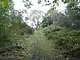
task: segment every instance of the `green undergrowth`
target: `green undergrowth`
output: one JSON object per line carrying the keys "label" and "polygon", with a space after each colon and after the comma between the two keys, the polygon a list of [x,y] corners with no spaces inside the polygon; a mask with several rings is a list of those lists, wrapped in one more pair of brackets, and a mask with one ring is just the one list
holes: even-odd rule
{"label": "green undergrowth", "polygon": [[[53,57],[49,55],[52,55],[52,50],[53,50],[52,46],[51,41],[48,41],[44,35],[43,30],[36,30],[33,35],[32,35],[26,40],[25,44],[27,44],[26,47],[27,45],[26,49],[27,53],[26,52],[28,59],[32,60],[30,59],[36,59],[34,60],[39,59],[51,59]],[[47,58],[44,58],[45,57]]]}
{"label": "green undergrowth", "polygon": [[[47,38],[47,40],[52,41],[52,45],[54,49],[59,52],[56,52],[56,54],[58,54],[57,56],[58,58],[60,57],[61,58],[61,60],[66,60],[66,59],[69,59],[69,60],[74,58],[74,59],[80,59],[79,56],[80,56],[80,30],[79,29],[70,29],[70,28],[59,27],[59,26],[51,26],[44,29],[44,34],[45,34],[45,36]],[[59,54],[58,54],[59,53]]]}

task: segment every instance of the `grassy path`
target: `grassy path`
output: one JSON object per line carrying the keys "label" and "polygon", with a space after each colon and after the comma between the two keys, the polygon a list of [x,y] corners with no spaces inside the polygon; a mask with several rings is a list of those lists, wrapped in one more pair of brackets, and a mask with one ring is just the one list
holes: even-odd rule
{"label": "grassy path", "polygon": [[[48,41],[44,35],[43,30],[39,30],[35,31],[33,35],[26,41],[29,41],[25,44],[27,44],[27,49],[28,53],[27,51],[28,55],[29,56],[33,56],[31,57],[33,60],[42,59],[43,59],[44,56],[50,56],[48,55],[52,54],[51,42],[49,40]],[[30,60],[31,60],[31,59],[30,58]]]}

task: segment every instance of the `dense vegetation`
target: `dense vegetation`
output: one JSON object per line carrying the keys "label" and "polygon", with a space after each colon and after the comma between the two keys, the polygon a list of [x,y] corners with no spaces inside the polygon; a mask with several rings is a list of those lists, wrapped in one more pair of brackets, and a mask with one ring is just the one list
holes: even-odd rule
{"label": "dense vegetation", "polygon": [[[0,60],[80,60],[80,8],[78,3],[77,0],[73,1],[75,0],[69,0],[71,1],[67,0],[62,0],[63,3],[67,3],[68,4],[64,13],[61,12],[57,12],[55,8],[54,10],[54,6],[48,11],[43,18],[43,21],[41,22],[38,21],[39,16],[40,16],[42,16],[37,13],[41,13],[43,12],[39,12],[35,10],[35,11],[32,12],[38,15],[38,16],[35,16],[32,20],[36,26],[36,28],[31,27],[27,25],[25,21],[23,19],[22,15],[23,13],[14,9],[13,6],[13,1],[5,0],[1,0],[0,3]],[[53,3],[58,4],[57,0],[54,0]],[[30,5],[27,7],[30,8]],[[36,20],[37,18],[37,22],[36,24]],[[39,3],[42,1],[37,2]],[[27,1],[28,0],[24,1],[27,2]],[[29,0],[28,2],[30,3]]]}
{"label": "dense vegetation", "polygon": [[[0,6],[0,60],[16,60],[21,59],[22,60],[25,55],[24,52],[24,47],[25,45],[21,42],[26,40],[24,39],[26,38],[33,33],[34,29],[30,27],[23,21],[22,20],[20,17],[22,16],[19,16],[19,12],[17,16],[15,13],[15,12],[14,8],[13,10],[8,9],[11,7],[9,6],[4,6],[6,7]],[[13,2],[8,2],[11,3]],[[9,12],[10,11],[12,12]]]}
{"label": "dense vegetation", "polygon": [[[72,29],[68,28],[70,29],[66,28],[64,28],[56,26],[57,27],[53,26],[49,26],[51,27],[46,28],[44,31],[46,38],[50,41],[52,41],[52,45],[54,49],[53,55],[55,51],[56,53],[57,54],[58,54],[56,59],[60,58],[58,59],[63,60],[67,60],[65,59],[72,60],[76,60],[80,59],[79,57],[80,55],[79,56],[80,52],[80,41],[79,43],[80,35],[80,30]],[[53,28],[52,29],[52,27],[53,27]],[[45,32],[45,30],[46,30],[46,31]],[[58,52],[56,52],[56,51],[57,51]]]}

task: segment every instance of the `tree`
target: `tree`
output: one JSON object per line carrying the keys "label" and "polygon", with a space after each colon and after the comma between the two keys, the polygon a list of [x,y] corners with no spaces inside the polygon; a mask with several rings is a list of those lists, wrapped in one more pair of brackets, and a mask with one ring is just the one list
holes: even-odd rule
{"label": "tree", "polygon": [[39,27],[40,23],[42,22],[42,18],[44,15],[45,14],[41,11],[33,10],[32,11],[27,17],[28,17],[27,23],[29,20],[30,22],[31,27],[35,28]]}
{"label": "tree", "polygon": [[45,16],[42,22],[42,26],[43,28],[48,26],[52,24],[53,24],[53,19],[49,16],[46,17]]}
{"label": "tree", "polygon": [[[80,6],[79,8],[78,3],[73,0],[70,0],[72,1],[68,2],[68,7],[67,5],[66,13],[65,14],[59,13],[58,12],[57,17],[52,21],[57,25],[59,26],[52,25],[46,28],[45,27],[44,33],[47,39],[52,41],[53,47],[55,51],[52,53],[56,52],[55,55],[58,54],[56,57],[57,59],[58,60],[59,57],[60,59],[61,60],[79,60],[80,58],[79,59],[80,55],[80,43],[79,38],[80,34],[79,36],[80,30],[79,29],[80,27],[79,23],[80,25],[80,20],[79,22],[80,18],[79,19],[80,15]],[[57,21],[54,21],[55,20]],[[76,29],[73,29],[74,28]]]}
{"label": "tree", "polygon": [[[56,13],[54,10],[52,11],[52,9],[51,9],[48,11],[48,14],[50,14],[50,16],[53,19],[53,22],[55,25],[64,26],[64,27],[68,27],[68,28],[79,28],[80,26],[79,24],[80,24],[80,21],[79,22],[80,18],[79,17],[80,17],[80,7],[78,6],[78,3],[76,1],[71,0],[70,2],[69,1],[66,10],[65,10],[65,13],[62,13],[61,12],[59,13],[58,12]],[[54,12],[53,12],[54,11]],[[52,16],[52,17],[51,16]]]}
{"label": "tree", "polygon": [[[68,18],[69,22],[68,20],[70,26],[74,28],[80,28],[79,23],[80,23],[79,19],[80,20],[79,16],[80,18],[80,9],[78,5],[78,3],[76,3],[73,1],[69,3],[67,7],[66,16],[67,14]],[[68,27],[69,27],[69,26],[68,25]]]}
{"label": "tree", "polygon": [[[11,1],[7,3],[10,4],[5,7],[1,6],[0,7],[0,59],[3,60],[10,60],[8,59],[13,60],[24,59],[25,54],[24,53],[25,51],[24,50],[25,48],[23,42],[24,44],[23,40],[24,42],[24,38],[30,37],[28,36],[31,35],[33,32],[34,31],[33,28],[32,28],[25,23],[24,22],[22,19],[22,18],[21,14],[14,10],[13,7],[13,1],[12,3]],[[20,58],[17,57],[18,55],[19,57]],[[16,53],[13,53],[14,52]],[[12,57],[13,56],[15,57]]]}

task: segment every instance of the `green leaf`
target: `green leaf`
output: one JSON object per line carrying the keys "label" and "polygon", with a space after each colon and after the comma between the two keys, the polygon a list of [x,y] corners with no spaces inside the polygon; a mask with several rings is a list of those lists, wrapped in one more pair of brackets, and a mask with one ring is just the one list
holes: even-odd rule
{"label": "green leaf", "polygon": [[57,3],[58,0],[54,0],[53,3]]}
{"label": "green leaf", "polygon": [[65,0],[64,4],[65,3],[67,3],[71,1],[69,0]]}
{"label": "green leaf", "polygon": [[52,14],[53,10],[51,9],[49,10],[48,11],[47,13],[49,14]]}
{"label": "green leaf", "polygon": [[3,0],[0,2],[0,6],[5,7],[8,5],[8,0]]}
{"label": "green leaf", "polygon": [[66,3],[70,2],[70,0],[62,0],[62,2]]}

